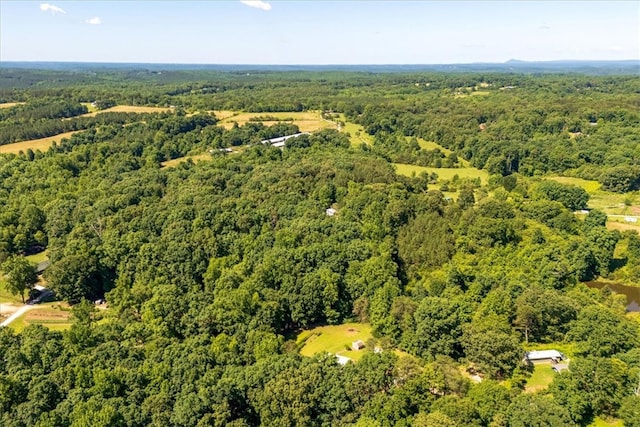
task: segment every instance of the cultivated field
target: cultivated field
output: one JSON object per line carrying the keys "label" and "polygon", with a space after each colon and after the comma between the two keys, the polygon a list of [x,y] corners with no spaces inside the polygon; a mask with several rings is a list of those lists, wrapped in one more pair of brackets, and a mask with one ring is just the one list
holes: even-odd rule
{"label": "cultivated field", "polygon": [[[266,126],[271,126],[278,123],[292,123],[298,126],[301,132],[312,132],[327,128],[335,128],[334,124],[328,121],[323,120],[319,111],[297,112],[270,112],[260,113],[234,112],[223,110],[217,110],[213,112],[219,120],[219,124],[226,129],[231,129],[235,123],[241,126],[249,122],[258,122],[262,123]],[[269,118],[270,116],[278,120],[256,120],[262,118]]]}
{"label": "cultivated field", "polygon": [[471,167],[453,168],[442,168],[426,167],[406,164],[394,163],[396,171],[399,175],[409,176],[418,175],[423,172],[426,172],[427,174],[436,173],[439,181],[446,180],[452,181],[456,174],[461,179],[466,178],[473,179],[480,178],[482,184],[486,184],[490,175],[485,171]]}
{"label": "cultivated field", "polygon": [[20,332],[29,325],[38,324],[46,327],[51,330],[65,330],[70,328],[72,323],[70,319],[71,314],[71,310],[68,304],[57,302],[33,306],[28,311],[20,317],[15,320],[8,326],[17,332]]}
{"label": "cultivated field", "polygon": [[5,153],[10,153],[17,154],[21,151],[26,152],[26,150],[30,148],[34,151],[39,150],[43,152],[47,151],[51,146],[52,142],[60,142],[64,138],[68,138],[72,135],[80,131],[72,131],[44,138],[13,143],[4,145],[0,145],[0,154]]}

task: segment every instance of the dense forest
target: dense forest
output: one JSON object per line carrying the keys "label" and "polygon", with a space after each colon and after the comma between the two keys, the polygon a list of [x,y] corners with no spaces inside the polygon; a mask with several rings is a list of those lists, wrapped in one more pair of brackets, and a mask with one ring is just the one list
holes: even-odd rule
{"label": "dense forest", "polygon": [[[246,72],[111,70],[88,72],[0,69],[0,146],[77,130],[45,150],[30,148],[0,156],[0,261],[6,290],[19,296],[32,289],[36,274],[24,256],[45,250],[51,265],[43,272],[43,283],[71,306],[73,322],[65,331],[49,330],[45,325],[30,325],[20,331],[0,326],[0,425],[9,426],[248,426],[259,425],[388,426],[586,426],[599,419],[640,426],[640,317],[626,312],[624,300],[608,289],[594,291],[583,282],[621,277],[640,283],[640,235],[607,227],[607,212],[589,208],[590,192],[579,186],[547,178],[557,176],[594,181],[606,194],[631,194],[640,188],[640,78],[636,75],[613,76],[489,73]],[[351,322],[371,326],[372,336],[358,361],[342,364],[326,350],[304,357],[299,332]],[[524,351],[559,348],[570,356],[568,367],[537,389],[530,384],[539,367],[523,363]],[[299,124],[273,114],[317,111],[329,127],[288,139],[283,149],[260,142],[300,132]],[[223,111],[256,113],[250,121],[223,126]],[[162,112],[116,112],[114,106],[164,107]],[[429,167],[432,173],[400,174],[396,164]],[[474,168],[489,174],[487,181],[466,177],[462,171]],[[443,182],[444,170],[461,170],[454,180]],[[104,298],[109,308],[97,309],[93,302]]]}

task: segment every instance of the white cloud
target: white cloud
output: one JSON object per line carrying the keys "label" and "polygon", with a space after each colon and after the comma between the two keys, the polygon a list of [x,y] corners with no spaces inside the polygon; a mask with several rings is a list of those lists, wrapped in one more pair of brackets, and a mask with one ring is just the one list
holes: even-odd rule
{"label": "white cloud", "polygon": [[240,0],[241,2],[242,3],[250,7],[257,8],[262,10],[267,11],[271,10],[271,6],[272,5],[267,2],[259,0]]}
{"label": "white cloud", "polygon": [[92,18],[85,20],[85,23],[92,25],[101,25],[102,23],[102,21],[100,17],[92,17]]}
{"label": "white cloud", "polygon": [[45,12],[58,13],[65,14],[66,12],[61,8],[51,4],[47,3],[41,3],[40,6],[40,10]]}
{"label": "white cloud", "polygon": [[550,30],[551,28],[551,26],[549,24],[545,23],[541,25],[537,28],[539,29],[542,30]]}

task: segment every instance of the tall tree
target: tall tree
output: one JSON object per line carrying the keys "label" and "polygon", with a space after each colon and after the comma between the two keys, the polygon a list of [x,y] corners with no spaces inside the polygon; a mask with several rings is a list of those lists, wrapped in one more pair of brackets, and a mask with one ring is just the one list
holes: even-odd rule
{"label": "tall tree", "polygon": [[30,264],[28,260],[21,256],[12,256],[5,261],[2,265],[2,270],[6,277],[7,288],[12,295],[20,295],[23,303],[25,302],[24,297],[24,291],[27,289],[32,287],[37,281],[37,277],[35,267]]}

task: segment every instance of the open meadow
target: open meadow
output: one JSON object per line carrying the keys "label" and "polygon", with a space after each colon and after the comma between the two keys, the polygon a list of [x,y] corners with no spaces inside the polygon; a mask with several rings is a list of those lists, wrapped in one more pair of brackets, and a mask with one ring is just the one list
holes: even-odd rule
{"label": "open meadow", "polygon": [[226,129],[231,129],[235,123],[241,126],[251,122],[259,122],[267,126],[271,126],[280,123],[291,123],[297,125],[301,132],[314,132],[323,129],[336,127],[334,123],[324,120],[319,111],[293,112],[273,112],[265,113],[237,112],[233,115],[231,111],[221,110],[219,111],[214,111],[214,115],[219,119],[219,124]]}
{"label": "open meadow", "polygon": [[359,340],[365,342],[372,337],[371,329],[370,325],[361,323],[347,323],[341,325],[323,326],[304,331],[299,334],[296,341],[300,345],[304,343],[300,351],[303,356],[311,357],[315,354],[322,352],[328,352],[334,354],[348,357],[353,360],[359,360],[367,350],[363,349],[358,351],[351,350],[351,346],[354,341]]}
{"label": "open meadow", "polygon": [[22,102],[8,102],[6,103],[0,103],[0,109],[6,108],[10,108],[18,105],[22,105],[26,103]]}
{"label": "open meadow", "polygon": [[191,160],[195,163],[202,161],[211,160],[211,154],[207,153],[200,153],[202,154],[191,155],[169,160],[161,163],[161,168],[169,168],[174,167],[181,163],[186,161]]}
{"label": "open meadow", "polygon": [[99,114],[109,112],[115,112],[138,113],[158,113],[169,112],[173,111],[173,108],[167,107],[160,107],[140,106],[122,105],[118,105],[113,107],[107,108],[103,110],[90,111],[90,112],[82,115],[79,117],[94,117]]}
{"label": "open meadow", "polygon": [[435,173],[438,175],[438,181],[447,180],[452,181],[457,174],[459,179],[473,179],[480,178],[482,184],[486,184],[488,181],[489,175],[486,171],[471,167],[453,168],[440,168],[394,163],[396,171],[399,175],[409,176],[418,175],[423,172],[428,174]]}
{"label": "open meadow", "polygon": [[56,135],[38,139],[23,141],[4,145],[0,145],[0,154],[8,153],[17,154],[21,151],[26,153],[26,150],[31,149],[34,151],[39,150],[43,152],[48,150],[53,142],[60,142],[62,139],[72,137],[70,136],[80,131],[71,131]]}

